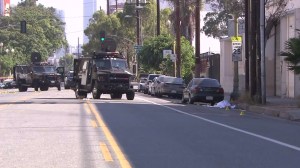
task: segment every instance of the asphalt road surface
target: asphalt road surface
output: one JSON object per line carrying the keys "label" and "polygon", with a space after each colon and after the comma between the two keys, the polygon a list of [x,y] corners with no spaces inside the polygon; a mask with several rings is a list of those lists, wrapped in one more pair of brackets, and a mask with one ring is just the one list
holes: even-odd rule
{"label": "asphalt road surface", "polygon": [[139,168],[284,168],[295,168],[300,167],[300,123],[247,112],[243,113],[239,110],[229,110],[210,107],[203,105],[182,105],[178,99],[158,98],[138,93],[133,101],[127,100],[125,94],[121,100],[111,100],[108,95],[102,95],[100,100],[93,100],[89,94],[88,99],[80,100],[76,99],[73,90],[63,90],[51,89],[44,92],[35,92],[31,90],[21,93],[15,90],[0,90],[0,167],[7,168],[104,168],[128,168],[132,167]]}

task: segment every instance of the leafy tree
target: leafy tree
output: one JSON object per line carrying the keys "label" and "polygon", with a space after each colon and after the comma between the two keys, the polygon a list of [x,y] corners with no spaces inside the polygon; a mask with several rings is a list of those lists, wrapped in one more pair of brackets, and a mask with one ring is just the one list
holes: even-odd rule
{"label": "leafy tree", "polygon": [[[64,24],[59,18],[56,14],[54,8],[47,8],[42,5],[36,5],[33,1],[25,0],[17,5],[16,7],[11,8],[10,17],[2,16],[0,18],[0,40],[3,44],[2,52],[0,54],[1,60],[1,64],[6,64],[2,66],[2,69],[0,70],[6,74],[11,71],[14,64],[25,64],[30,62],[30,56],[32,52],[37,52],[41,53],[43,61],[46,61],[48,56],[53,53],[53,51],[57,49],[67,45],[67,42],[64,33]],[[21,20],[26,20],[27,24],[27,34],[21,34],[19,25]],[[14,53],[9,53],[3,52],[7,49],[14,49]]]}
{"label": "leafy tree", "polygon": [[[172,50],[173,48],[174,42],[174,38],[168,35],[164,34],[163,35],[157,36],[145,41],[144,46],[141,51],[140,56],[140,62],[142,66],[146,72],[160,72],[168,74],[166,75],[171,75],[173,71],[173,64],[169,61],[171,60],[164,60],[163,57],[163,50],[167,49]],[[183,37],[181,39],[181,46],[182,48],[181,52],[182,58],[181,69],[181,73],[184,78],[191,75],[192,71],[192,69],[194,66],[194,50],[192,46],[190,44],[188,40]]]}
{"label": "leafy tree", "polygon": [[[186,1],[181,1],[180,6],[181,11],[180,15],[181,27],[181,33],[192,45],[192,42],[194,37],[195,29],[194,31],[195,22],[195,18],[194,20],[195,14],[195,0],[184,0]],[[177,18],[175,16],[175,12],[174,10],[170,16],[172,23],[175,23],[175,21]],[[178,1],[176,0],[167,0],[170,1],[175,7],[175,1]],[[173,24],[174,30],[176,30],[176,26],[174,25]],[[203,4],[202,2],[201,4]]]}
{"label": "leafy tree", "polygon": [[69,54],[65,55],[66,56],[60,58],[59,63],[59,65],[64,67],[65,68],[65,72],[67,72],[73,70],[73,68],[74,56],[72,54]]}
{"label": "leafy tree", "polygon": [[285,43],[285,50],[287,51],[283,51],[279,54],[282,56],[286,56],[284,60],[292,65],[289,65],[288,69],[295,72],[295,74],[300,74],[300,37],[296,38],[291,38],[287,41]]}
{"label": "leafy tree", "polygon": [[[204,25],[202,29],[206,35],[211,36],[215,38],[219,38],[227,35],[228,27],[228,19],[231,18],[230,14],[235,14],[241,17],[244,16],[245,11],[245,7],[244,0],[207,0],[206,3],[211,5],[212,12],[207,13],[204,19]],[[278,24],[281,17],[287,10],[287,4],[290,0],[266,0],[265,6],[266,10],[266,26],[265,31],[266,41],[270,37],[271,31],[274,26]]]}
{"label": "leafy tree", "polygon": [[228,20],[233,17],[231,15],[243,16],[244,14],[245,7],[244,6],[244,1],[238,0],[207,0],[207,3],[210,4],[212,11],[207,13],[204,19],[204,25],[202,29],[207,36],[211,36],[215,38],[219,38],[223,36],[227,35],[228,29]]}

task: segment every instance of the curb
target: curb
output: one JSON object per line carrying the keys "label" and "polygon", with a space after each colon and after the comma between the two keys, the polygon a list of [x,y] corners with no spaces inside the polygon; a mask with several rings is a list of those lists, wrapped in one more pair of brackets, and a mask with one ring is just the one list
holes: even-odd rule
{"label": "curb", "polygon": [[243,109],[247,111],[256,113],[261,114],[269,115],[270,116],[277,117],[293,121],[300,121],[300,109],[288,108],[278,108],[276,109],[268,107],[251,105],[245,104],[239,104],[238,106],[237,104],[237,108]]}

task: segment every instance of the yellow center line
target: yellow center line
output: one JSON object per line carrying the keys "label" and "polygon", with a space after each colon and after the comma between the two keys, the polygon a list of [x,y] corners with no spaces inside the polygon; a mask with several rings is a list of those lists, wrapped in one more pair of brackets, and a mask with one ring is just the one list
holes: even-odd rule
{"label": "yellow center line", "polygon": [[99,145],[100,145],[100,149],[104,158],[105,161],[113,161],[112,157],[109,151],[107,146],[104,142],[100,142]]}
{"label": "yellow center line", "polygon": [[91,115],[91,111],[88,105],[86,104],[84,104],[84,108],[89,115]]}
{"label": "yellow center line", "polygon": [[129,162],[126,158],[121,149],[116,141],[114,137],[107,126],[106,125],[104,121],[96,109],[94,105],[89,102],[91,101],[87,101],[87,103],[89,106],[91,111],[95,116],[99,126],[100,126],[104,133],[110,145],[114,151],[119,161],[122,168],[130,168],[132,167]]}
{"label": "yellow center line", "polygon": [[96,128],[97,126],[97,124],[95,120],[91,120],[91,124],[93,128]]}

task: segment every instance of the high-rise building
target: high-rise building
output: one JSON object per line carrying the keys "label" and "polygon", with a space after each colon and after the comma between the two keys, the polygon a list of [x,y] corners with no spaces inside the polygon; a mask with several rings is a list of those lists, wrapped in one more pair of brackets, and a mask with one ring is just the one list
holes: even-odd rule
{"label": "high-rise building", "polygon": [[[89,23],[89,21],[92,17],[94,13],[98,10],[97,0],[83,0],[83,28],[84,30],[88,27]],[[88,42],[88,37],[84,35],[83,36],[83,44],[89,43]],[[99,8],[100,10],[100,7]]]}
{"label": "high-rise building", "polygon": [[3,16],[9,16],[10,14],[10,0],[0,0],[0,10],[1,14],[0,15]]}

